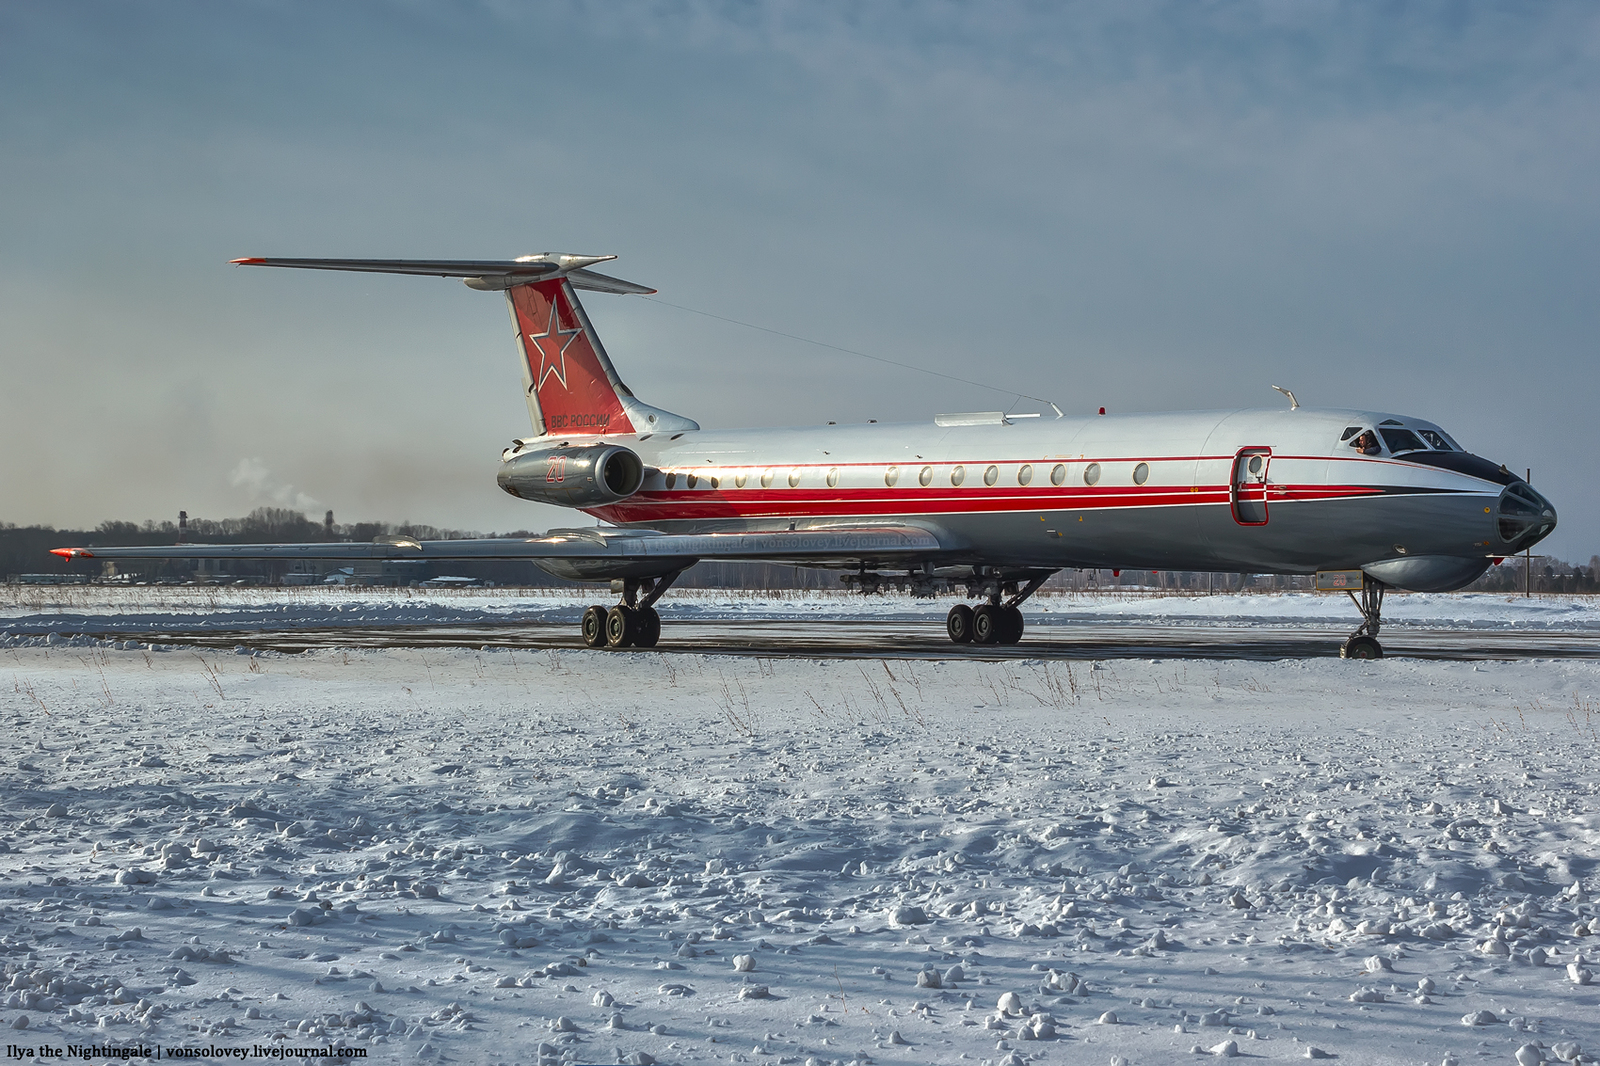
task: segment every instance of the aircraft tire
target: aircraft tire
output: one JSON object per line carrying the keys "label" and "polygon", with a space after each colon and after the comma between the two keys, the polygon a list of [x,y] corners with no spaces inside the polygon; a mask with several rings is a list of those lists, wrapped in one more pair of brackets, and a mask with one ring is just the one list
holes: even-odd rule
{"label": "aircraft tire", "polygon": [[973,639],[973,621],[974,613],[971,607],[965,604],[956,604],[949,612],[947,618],[947,633],[951,641],[958,644],[971,643]]}
{"label": "aircraft tire", "polygon": [[984,604],[973,610],[973,643],[988,645],[1000,643],[1006,630],[1003,608],[989,604]]}
{"label": "aircraft tire", "polygon": [[1024,617],[1018,607],[1007,607],[1001,609],[1002,618],[1005,623],[997,643],[1010,645],[1018,643],[1022,637],[1025,627]]}
{"label": "aircraft tire", "polygon": [[1366,660],[1383,658],[1383,651],[1381,646],[1375,638],[1365,635],[1360,635],[1349,638],[1341,647],[1340,652],[1341,658]]}
{"label": "aircraft tire", "polygon": [[590,648],[601,648],[607,646],[606,631],[607,608],[598,605],[587,608],[582,616],[581,631],[585,645]]}
{"label": "aircraft tire", "polygon": [[633,646],[639,629],[637,614],[632,608],[619,604],[606,613],[605,639],[607,648],[620,649]]}
{"label": "aircraft tire", "polygon": [[647,648],[652,648],[656,646],[661,634],[661,622],[659,614],[653,607],[645,607],[636,611],[636,617],[637,629],[633,641],[634,647]]}

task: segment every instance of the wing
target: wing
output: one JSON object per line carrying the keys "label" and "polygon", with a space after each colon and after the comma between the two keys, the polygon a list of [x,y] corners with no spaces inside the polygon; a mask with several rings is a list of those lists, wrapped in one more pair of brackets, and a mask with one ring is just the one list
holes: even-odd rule
{"label": "wing", "polygon": [[843,567],[891,565],[934,558],[950,550],[931,531],[915,526],[872,526],[753,532],[730,532],[680,535],[644,530],[601,528],[550,531],[544,537],[422,541],[398,537],[382,538],[372,542],[333,542],[229,545],[199,544],[123,547],[73,547],[50,549],[61,557],[117,560],[188,559],[304,559],[337,560],[403,559],[423,560],[526,559],[554,573],[578,579],[657,576],[705,560],[778,562],[782,564]]}

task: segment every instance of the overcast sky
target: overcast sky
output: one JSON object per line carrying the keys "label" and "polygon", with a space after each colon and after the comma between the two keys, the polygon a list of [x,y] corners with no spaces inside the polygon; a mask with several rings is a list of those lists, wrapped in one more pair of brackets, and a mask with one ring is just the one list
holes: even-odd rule
{"label": "overcast sky", "polygon": [[[73,526],[104,520],[239,515],[262,503],[487,531],[546,526],[571,519],[506,497],[493,484],[499,449],[528,430],[504,301],[455,281],[232,269],[234,256],[506,257],[547,250],[621,255],[611,272],[661,289],[659,299],[1053,399],[1069,413],[1278,405],[1280,383],[1311,405],[1365,405],[1439,421],[1471,449],[1533,475],[1562,513],[1548,550],[1578,560],[1600,551],[1598,330],[1600,7],[1579,3],[905,3],[161,3],[0,3],[0,520]],[[938,411],[1006,407],[1013,399],[704,318],[639,298],[589,295],[586,305],[625,378],[641,398],[714,427],[928,417]]]}

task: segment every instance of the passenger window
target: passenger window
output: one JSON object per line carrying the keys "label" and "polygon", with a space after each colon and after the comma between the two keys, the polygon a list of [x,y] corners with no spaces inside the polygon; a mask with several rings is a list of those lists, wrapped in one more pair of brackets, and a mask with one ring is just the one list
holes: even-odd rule
{"label": "passenger window", "polygon": [[837,486],[839,478],[839,472],[837,468],[830,468],[826,477],[826,482],[828,487],[832,488]]}
{"label": "passenger window", "polygon": [[1018,484],[1027,486],[1031,481],[1033,470],[1031,464],[1025,464],[1019,468],[1017,475]]}
{"label": "passenger window", "polygon": [[919,474],[918,481],[921,486],[926,487],[930,485],[933,477],[933,470],[931,466],[924,466]]}
{"label": "passenger window", "polygon": [[1085,484],[1092,486],[1098,482],[1101,470],[1099,463],[1091,463],[1085,469],[1083,476]]}
{"label": "passenger window", "polygon": [[720,478],[716,476],[712,476],[709,480],[713,489],[720,489]]}
{"label": "passenger window", "polygon": [[885,473],[885,481],[886,485],[892,487],[897,483],[900,472],[898,466],[889,466]]}
{"label": "passenger window", "polygon": [[686,482],[687,487],[691,489],[696,488],[699,479],[696,474],[691,473],[687,475]]}
{"label": "passenger window", "polygon": [[1052,470],[1050,479],[1052,484],[1058,486],[1064,483],[1066,476],[1066,467],[1062,464],[1056,464]]}
{"label": "passenger window", "polygon": [[1418,431],[1422,438],[1436,450],[1447,451],[1452,450],[1451,446],[1441,433],[1436,431],[1423,429]]}
{"label": "passenger window", "polygon": [[1415,434],[1408,430],[1400,429],[1382,428],[1380,432],[1391,454],[1409,451],[1426,450],[1426,446],[1422,442]]}
{"label": "passenger window", "polygon": [[747,480],[747,472],[741,470],[735,474],[734,482],[736,487],[741,489],[745,487]]}
{"label": "passenger window", "polygon": [[951,472],[950,479],[953,486],[960,486],[964,480],[965,474],[965,470],[963,465],[956,465]]}
{"label": "passenger window", "polygon": [[986,486],[993,486],[998,479],[998,469],[996,465],[991,465],[986,468],[983,479]]}
{"label": "passenger window", "polygon": [[798,469],[793,469],[788,476],[788,483],[791,488],[797,487],[801,479],[801,471]]}
{"label": "passenger window", "polygon": [[665,477],[665,485],[668,490],[674,489],[677,479],[677,474],[674,472],[668,472]]}
{"label": "passenger window", "polygon": [[[1135,468],[1133,472],[1133,480],[1136,485],[1143,485],[1148,479],[1150,470],[1148,464],[1144,463],[1139,463]],[[1259,465],[1259,458],[1252,461]]]}
{"label": "passenger window", "polygon": [[768,469],[763,471],[760,477],[760,484],[762,488],[770,488],[774,478],[774,470]]}

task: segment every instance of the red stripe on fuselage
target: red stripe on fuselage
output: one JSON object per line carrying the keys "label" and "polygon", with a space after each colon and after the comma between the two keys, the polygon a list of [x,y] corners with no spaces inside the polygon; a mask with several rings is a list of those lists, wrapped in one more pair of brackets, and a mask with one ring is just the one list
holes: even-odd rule
{"label": "red stripe on fuselage", "polygon": [[[1095,490],[1050,488],[1031,491],[982,489],[959,492],[943,489],[706,489],[641,492],[625,501],[586,512],[610,522],[627,523],[706,519],[930,515],[956,513],[1003,513],[1213,505],[1230,503],[1228,485],[1192,489],[1168,486],[1110,487]],[[1344,485],[1269,485],[1268,503],[1367,497],[1386,494],[1383,487]]]}

